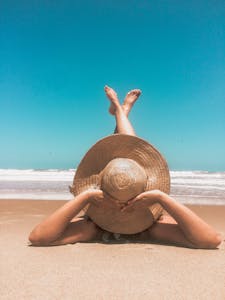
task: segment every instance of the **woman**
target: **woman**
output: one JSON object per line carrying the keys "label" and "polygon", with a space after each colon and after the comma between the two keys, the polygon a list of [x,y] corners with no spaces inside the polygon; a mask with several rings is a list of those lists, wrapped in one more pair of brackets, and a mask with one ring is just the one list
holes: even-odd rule
{"label": "woman", "polygon": [[[105,201],[125,212],[133,209],[137,210],[144,207],[148,207],[155,203],[159,203],[167,213],[163,215],[148,229],[138,234],[126,236],[126,238],[142,241],[146,241],[162,243],[194,248],[204,248],[213,249],[218,247],[222,240],[220,235],[210,226],[185,206],[177,202],[167,194],[159,190],[146,191],[124,204],[122,204],[99,189],[90,189],[81,193],[58,209],[34,228],[28,237],[33,246],[48,246],[70,244],[78,242],[87,242],[96,240],[100,240],[104,237],[105,231],[88,218],[75,216],[89,203],[99,206]],[[111,87],[105,86],[105,92],[111,103],[109,111],[115,116],[116,122],[116,126],[115,133],[131,135],[135,135],[134,130],[128,118],[129,113],[133,105],[138,98],[141,92],[140,90],[133,90],[127,94],[123,105],[121,106],[116,93]]]}

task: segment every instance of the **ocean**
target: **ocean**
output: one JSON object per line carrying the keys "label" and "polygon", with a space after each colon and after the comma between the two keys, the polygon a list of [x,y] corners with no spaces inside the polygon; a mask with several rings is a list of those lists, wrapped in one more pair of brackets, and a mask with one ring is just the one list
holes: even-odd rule
{"label": "ocean", "polygon": [[[25,170],[9,169],[0,169],[0,199],[21,199],[44,200],[69,200],[73,198],[69,191],[69,187],[72,183],[75,172],[75,169],[61,170],[57,169],[39,170],[29,169]],[[171,195],[180,202],[186,204],[217,205],[225,205],[225,172],[214,172],[214,173],[203,171],[170,171],[171,179]]]}

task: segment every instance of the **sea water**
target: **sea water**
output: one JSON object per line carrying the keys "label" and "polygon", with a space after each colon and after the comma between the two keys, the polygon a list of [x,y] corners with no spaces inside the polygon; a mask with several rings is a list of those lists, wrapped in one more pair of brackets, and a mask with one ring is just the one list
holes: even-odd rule
{"label": "sea water", "polygon": [[[69,200],[73,198],[69,191],[69,187],[72,183],[75,172],[75,169],[61,170],[57,169],[39,170],[29,169],[25,170],[9,169],[0,169],[0,199],[22,199],[45,200]],[[176,199],[182,203],[188,204],[219,205],[225,205],[225,172],[212,173],[204,171],[171,171],[171,195]]]}

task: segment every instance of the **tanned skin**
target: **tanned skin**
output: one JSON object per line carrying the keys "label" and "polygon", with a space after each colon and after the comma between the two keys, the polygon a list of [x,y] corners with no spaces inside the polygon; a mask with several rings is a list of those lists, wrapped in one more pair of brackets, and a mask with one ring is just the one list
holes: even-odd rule
{"label": "tanned skin", "polygon": [[[158,190],[146,191],[122,206],[117,200],[112,198],[101,190],[87,190],[59,208],[34,228],[29,235],[29,239],[33,246],[50,246],[70,244],[78,242],[87,242],[95,240],[101,240],[103,234],[103,230],[90,220],[83,219],[75,216],[89,203],[99,206],[104,202],[112,206],[119,207],[123,211],[148,207],[155,203],[159,203],[168,214],[165,214],[148,229],[138,235],[138,240],[169,244],[192,248],[200,248],[213,249],[217,248],[222,241],[221,236],[208,224],[189,209],[168,195]],[[135,135],[134,129],[128,118],[130,111],[142,92],[138,89],[130,91],[126,96],[122,105],[120,103],[116,93],[112,88],[105,86],[104,90],[110,102],[109,112],[115,117],[116,123],[116,127],[115,132],[124,134]]]}

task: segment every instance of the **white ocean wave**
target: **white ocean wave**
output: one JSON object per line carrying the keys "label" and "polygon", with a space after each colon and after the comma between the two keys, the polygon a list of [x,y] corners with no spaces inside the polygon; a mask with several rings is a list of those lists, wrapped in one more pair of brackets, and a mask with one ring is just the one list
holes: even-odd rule
{"label": "white ocean wave", "polygon": [[[52,181],[50,180],[56,181],[61,180],[66,181],[70,181],[73,177],[75,173],[76,169],[70,169],[66,170],[58,169],[46,169],[40,170],[36,169],[0,169],[0,180],[22,180],[20,181],[27,180],[43,180]],[[225,180],[225,173],[225,172],[218,172],[212,173],[205,171],[170,171],[170,175],[174,182],[183,180],[194,179],[192,180],[201,179],[203,180],[208,179],[213,179],[211,180],[218,179]]]}
{"label": "white ocean wave", "polygon": [[[69,192],[68,186],[73,182],[73,178],[76,171],[75,169],[69,169],[67,170],[55,169],[37,170],[31,169],[22,170],[14,169],[0,169],[0,199],[38,199],[49,200],[53,199],[58,200],[69,200],[72,196]],[[215,203],[225,204],[225,172],[219,172],[213,173],[205,171],[170,171],[171,179],[171,190],[175,197],[184,203],[215,204]]]}
{"label": "white ocean wave", "polygon": [[45,192],[41,193],[16,193],[12,193],[8,192],[10,193],[0,193],[0,199],[16,199],[35,200],[71,200],[73,199],[73,195],[69,193],[54,193],[56,192],[49,193]]}
{"label": "white ocean wave", "polygon": [[67,181],[71,182],[73,179],[75,173],[75,169],[64,170],[56,169],[38,170],[28,169],[24,170],[12,169],[0,169],[0,181]]}
{"label": "white ocean wave", "polygon": [[225,186],[225,180],[218,179],[214,180],[216,179],[213,180],[209,178],[199,180],[198,177],[196,180],[195,178],[191,179],[175,179],[171,178],[171,184],[176,185],[188,185],[186,184],[204,186],[210,185],[217,186]]}
{"label": "white ocean wave", "polygon": [[215,172],[213,173],[205,171],[170,171],[170,174],[172,178],[221,178],[225,179],[225,172]]}
{"label": "white ocean wave", "polygon": [[185,184],[185,183],[181,185],[177,184],[178,185],[172,185],[172,187],[188,188],[195,189],[204,189],[211,190],[215,189],[216,190],[220,190],[225,192],[225,186],[211,185],[206,184],[204,185],[197,185],[199,184],[194,185],[193,183],[193,185]]}

